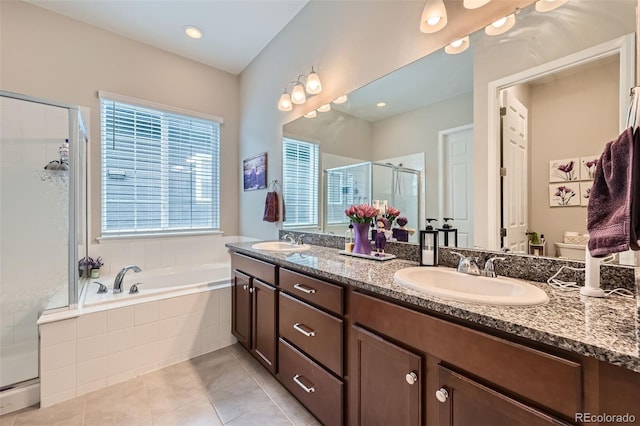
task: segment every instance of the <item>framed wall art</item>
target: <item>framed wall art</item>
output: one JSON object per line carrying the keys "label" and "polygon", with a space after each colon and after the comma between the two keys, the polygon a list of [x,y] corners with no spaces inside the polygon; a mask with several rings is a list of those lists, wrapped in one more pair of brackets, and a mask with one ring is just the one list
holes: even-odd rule
{"label": "framed wall art", "polygon": [[243,185],[244,191],[249,191],[254,190],[265,189],[267,185],[267,153],[265,152],[256,156],[243,160]]}
{"label": "framed wall art", "polygon": [[549,184],[549,207],[558,207],[581,206],[580,183],[576,182],[566,182],[564,183],[555,183]]}

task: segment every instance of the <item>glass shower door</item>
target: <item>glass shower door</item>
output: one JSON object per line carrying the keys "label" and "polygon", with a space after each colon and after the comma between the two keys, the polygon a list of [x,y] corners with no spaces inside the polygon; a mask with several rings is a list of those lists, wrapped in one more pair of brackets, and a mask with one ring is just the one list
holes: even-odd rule
{"label": "glass shower door", "polygon": [[70,241],[75,241],[75,229],[70,229],[70,213],[73,209],[72,189],[74,180],[69,163],[69,141],[72,124],[77,121],[72,115],[73,109],[2,95],[0,99],[0,366],[0,390],[9,388],[16,384],[38,377],[38,328],[36,323],[43,310],[73,305],[77,300],[70,300],[70,286],[76,279],[69,274],[77,248],[70,250]]}

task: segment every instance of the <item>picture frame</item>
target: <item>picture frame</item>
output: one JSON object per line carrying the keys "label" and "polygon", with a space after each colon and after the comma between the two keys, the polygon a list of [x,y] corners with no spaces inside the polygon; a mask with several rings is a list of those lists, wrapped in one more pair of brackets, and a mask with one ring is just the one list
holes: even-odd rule
{"label": "picture frame", "polygon": [[250,191],[264,189],[267,187],[267,153],[265,152],[243,160],[243,188],[245,192]]}
{"label": "picture frame", "polygon": [[586,181],[584,182],[580,182],[580,205],[584,207],[588,207],[589,197],[590,193],[593,182],[591,181]]}
{"label": "picture frame", "polygon": [[561,182],[559,183],[555,183],[549,184],[549,207],[565,207],[580,206],[581,204],[580,182]]}
{"label": "picture frame", "polygon": [[599,160],[599,155],[591,155],[593,156],[580,157],[580,181],[593,181],[596,167]]}
{"label": "picture frame", "polygon": [[549,183],[558,182],[567,182],[578,181],[580,177],[580,159],[577,157],[567,159],[551,160],[549,163]]}

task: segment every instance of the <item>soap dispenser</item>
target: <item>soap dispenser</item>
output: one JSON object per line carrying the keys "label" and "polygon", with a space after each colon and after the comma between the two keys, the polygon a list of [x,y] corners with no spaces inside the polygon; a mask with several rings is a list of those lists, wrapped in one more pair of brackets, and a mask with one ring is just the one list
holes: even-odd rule
{"label": "soap dispenser", "polygon": [[426,229],[420,231],[420,238],[419,242],[420,248],[420,266],[438,266],[438,233],[440,232],[429,223],[437,220],[432,218],[427,218],[426,221],[427,222]]}
{"label": "soap dispenser", "polygon": [[354,243],[354,228],[352,223],[350,223],[346,232],[345,233],[345,240],[344,251],[347,252],[351,252],[353,251]]}
{"label": "soap dispenser", "polygon": [[443,233],[443,246],[450,246],[450,234],[453,234],[453,247],[457,247],[458,241],[458,230],[452,227],[449,221],[454,219],[450,217],[443,217],[444,225],[438,230]]}

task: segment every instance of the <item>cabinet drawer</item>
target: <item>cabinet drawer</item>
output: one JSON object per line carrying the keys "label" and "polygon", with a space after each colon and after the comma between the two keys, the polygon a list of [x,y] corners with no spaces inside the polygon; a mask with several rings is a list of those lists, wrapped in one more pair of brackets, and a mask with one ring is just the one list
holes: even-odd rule
{"label": "cabinet drawer", "polygon": [[582,367],[580,363],[550,354],[476,330],[452,323],[354,291],[351,301],[352,320],[385,335],[423,351],[460,371],[465,371],[496,387],[548,408],[569,418],[573,418],[576,412],[583,412],[582,385]]}
{"label": "cabinet drawer", "polygon": [[326,309],[342,316],[344,312],[343,295],[343,287],[329,283],[281,268],[279,280],[280,288],[294,295],[299,298]]}
{"label": "cabinet drawer", "polygon": [[343,362],[342,358],[343,348],[343,321],[335,317],[283,293],[279,293],[279,335],[295,345],[311,357],[341,377],[343,373]]}
{"label": "cabinet drawer", "polygon": [[276,266],[271,264],[236,253],[232,253],[231,256],[232,268],[259,279],[264,282],[274,285],[276,284]]}
{"label": "cabinet drawer", "polygon": [[305,356],[280,338],[279,343],[279,361],[280,367],[277,376],[286,388],[310,411],[326,426],[342,425],[343,415],[343,383],[327,372],[320,366]]}

